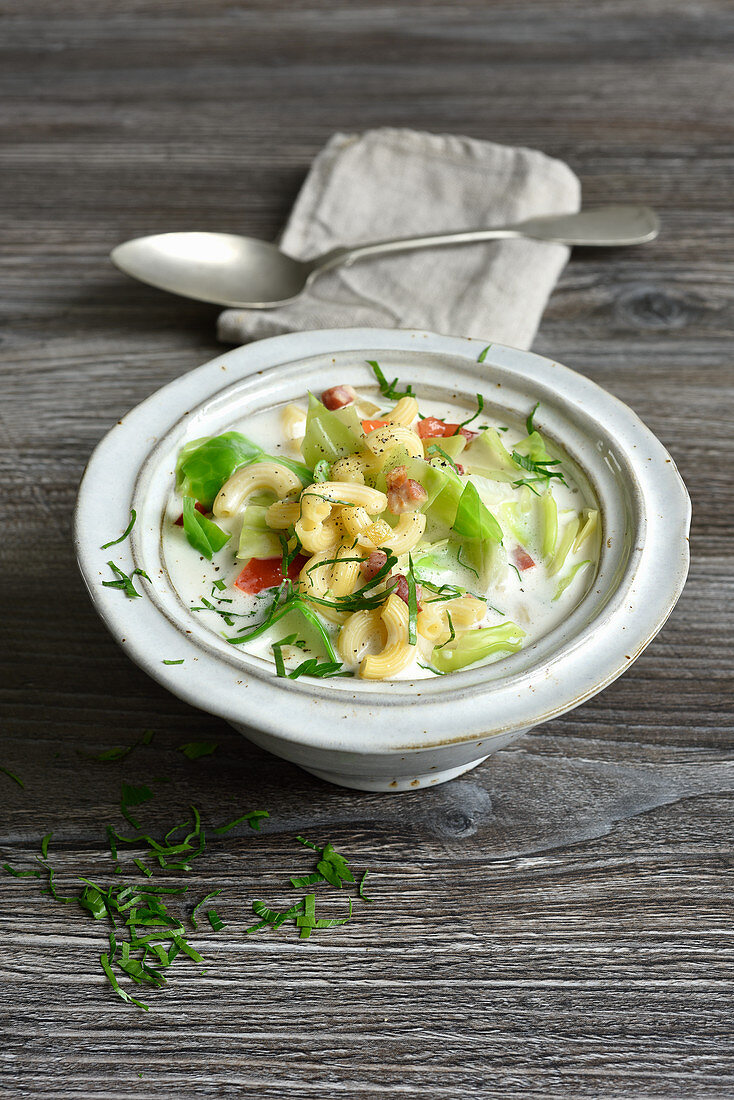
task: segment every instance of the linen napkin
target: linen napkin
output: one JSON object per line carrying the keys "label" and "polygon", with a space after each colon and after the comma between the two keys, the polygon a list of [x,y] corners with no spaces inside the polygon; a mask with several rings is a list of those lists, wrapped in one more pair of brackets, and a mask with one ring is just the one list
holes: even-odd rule
{"label": "linen napkin", "polygon": [[[580,204],[580,183],[567,165],[540,152],[463,137],[384,128],[354,134],[335,134],[314,160],[278,244],[294,258],[307,259],[339,246],[417,234],[499,226],[537,215],[576,212]],[[549,295],[568,258],[569,248],[560,245],[516,239],[394,254],[362,260],[319,276],[310,288],[290,304],[270,310],[228,309],[219,316],[218,335],[222,341],[236,343],[291,331],[345,327],[415,328],[450,335],[474,336],[527,349],[531,345]]]}

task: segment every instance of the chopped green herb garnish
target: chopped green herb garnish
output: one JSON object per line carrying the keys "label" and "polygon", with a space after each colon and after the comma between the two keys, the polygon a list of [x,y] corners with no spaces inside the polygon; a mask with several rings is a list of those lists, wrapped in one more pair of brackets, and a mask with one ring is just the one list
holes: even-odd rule
{"label": "chopped green herb garnish", "polygon": [[534,426],[534,416],[541,402],[536,402],[536,403],[526,420],[527,435],[531,435],[535,429]]}
{"label": "chopped green herb garnish", "polygon": [[397,377],[389,384],[377,361],[367,361],[374,373],[383,396],[391,400],[398,400],[404,397],[413,396],[414,392],[412,387],[409,383],[405,391],[399,391],[394,388],[400,383]]}
{"label": "chopped green herb garnish", "polygon": [[189,742],[178,747],[178,750],[189,759],[193,761],[201,757],[213,754],[218,747],[218,743],[208,742]]}
{"label": "chopped green herb garnish", "polygon": [[479,576],[478,570],[471,565],[467,561],[462,561],[461,556],[464,547],[460,546],[457,551],[457,562],[465,568],[471,572],[478,578]]}
{"label": "chopped green herb garnish", "polygon": [[18,785],[24,789],[25,785],[23,781],[15,774],[6,768],[0,765],[0,772],[6,775]]}
{"label": "chopped green herb garnish", "polygon": [[147,785],[133,786],[124,782],[122,783],[121,806],[121,812],[134,828],[140,828],[139,824],[128,812],[129,807],[140,805],[153,797],[153,793]]}
{"label": "chopped green herb garnish", "polygon": [[483,363],[485,360],[488,352],[493,345],[489,344],[481,351],[477,359],[477,363]]}
{"label": "chopped green herb garnish", "polygon": [[317,678],[348,677],[352,677],[353,673],[347,670],[343,670],[343,666],[341,662],[337,661],[328,661],[320,663],[317,658],[310,658],[300,664],[288,674],[288,678],[297,679],[304,675],[311,676]]}
{"label": "chopped green herb garnish", "polygon": [[225,926],[219,917],[217,911],[214,909],[209,909],[206,914],[213,930],[218,931],[222,930]]}
{"label": "chopped green herb garnish", "polygon": [[527,471],[538,475],[547,480],[554,478],[558,478],[565,486],[566,482],[561,472],[549,469],[549,467],[560,465],[560,460],[533,460],[529,456],[521,454],[516,450],[512,450],[512,458],[518,466]]}
{"label": "chopped green herb garnish", "polygon": [[49,843],[54,833],[50,832],[43,836],[41,843],[41,855],[43,859],[47,859]]}
{"label": "chopped green herb garnish", "polygon": [[131,508],[130,513],[131,518],[129,523],[122,535],[118,538],[102,545],[100,549],[106,549],[114,545],[116,545],[124,541],[128,536],[132,530],[136,521],[136,510]]}
{"label": "chopped green herb garnish", "polygon": [[360,898],[369,903],[371,903],[373,899],[368,898],[364,893],[364,885],[367,877],[370,871],[365,871],[360,881],[358,888],[358,893]]}
{"label": "chopped green herb garnish", "polygon": [[36,857],[46,871],[48,876],[46,892],[56,900],[64,904],[68,904],[79,900],[74,896],[62,896],[57,893],[54,883],[55,872],[51,866],[46,862],[42,862],[40,857]]}
{"label": "chopped green herb garnish", "polygon": [[409,554],[409,565],[406,578],[408,587],[408,610],[409,614],[408,627],[408,639],[410,645],[417,645],[417,612],[418,614],[416,584],[413,566],[412,555]]}
{"label": "chopped green herb garnish", "polygon": [[459,429],[474,421],[474,420],[478,418],[483,410],[485,401],[481,394],[477,393],[476,395],[477,399],[477,411],[469,418],[459,424]]}
{"label": "chopped green herb garnish", "polygon": [[122,590],[128,598],[140,598],[142,594],[135,588],[133,580],[134,576],[140,576],[152,583],[149,576],[144,570],[137,568],[129,575],[125,574],[112,560],[105,563],[110,567],[117,579],[112,581],[102,581],[103,586]]}
{"label": "chopped green herb garnish", "polygon": [[184,663],[185,659],[175,659],[177,660],[169,659],[165,659],[161,662],[165,665],[180,665]]}
{"label": "chopped green herb garnish", "polygon": [[314,464],[314,482],[323,482],[328,481],[330,477],[331,467],[327,460],[323,459]]}
{"label": "chopped green herb garnish", "polygon": [[440,649],[447,645],[455,639],[456,635],[452,620],[451,615],[448,610],[446,613],[450,631],[450,636],[446,641],[436,648]]}
{"label": "chopped green herb garnish", "polygon": [[104,953],[100,957],[100,963],[113,989],[121,999],[127,1002],[133,1003],[147,1012],[149,1010],[149,1006],[128,994],[119,984],[111,968],[108,955]]}
{"label": "chopped green herb garnish", "polygon": [[102,762],[116,762],[124,759],[137,747],[150,744],[154,735],[154,730],[146,730],[139,740],[128,746],[115,747],[93,756],[90,758]]}
{"label": "chopped green herb garnish", "polygon": [[[254,639],[264,633],[285,615],[293,611],[298,611],[316,631],[326,651],[329,661],[334,662],[338,661],[330,636],[324,628],[319,618],[300,596],[293,595],[293,587],[291,581],[286,581],[278,587],[272,604],[265,618],[257,627],[243,635],[226,638],[232,644],[242,644]],[[280,599],[283,592],[287,593],[285,601],[281,603]],[[315,602],[322,602],[311,598]]]}
{"label": "chopped green herb garnish", "polygon": [[235,827],[246,822],[254,831],[260,831],[261,827],[260,823],[261,819],[266,819],[270,816],[268,811],[255,810],[247,813],[224,825],[212,830],[213,835],[223,835]]}
{"label": "chopped green herb garnish", "polygon": [[315,872],[306,876],[296,877],[291,877],[290,881],[294,888],[301,888],[325,881],[324,876],[319,872]]}
{"label": "chopped green herb garnish", "polygon": [[419,662],[417,662],[420,668],[425,669],[423,670],[429,671],[435,675],[444,675],[445,673],[438,670],[432,666],[423,664]]}
{"label": "chopped green herb garnish", "polygon": [[198,925],[196,919],[196,914],[205,903],[215,897],[221,895],[221,889],[212,892],[208,894],[199,901],[194,908],[191,915],[191,920],[194,930],[198,930]]}
{"label": "chopped green herb garnish", "polygon": [[298,639],[297,634],[293,634],[281,639],[280,641],[272,643],[271,648],[273,653],[276,666],[276,675],[279,677],[288,677],[288,674],[282,652],[283,647],[288,646],[293,646],[301,649],[305,649],[306,643],[303,639]]}
{"label": "chopped green herb garnish", "polygon": [[318,852],[321,852],[321,849],[314,843],[299,835],[296,838],[297,841],[306,847]]}
{"label": "chopped green herb garnish", "polygon": [[309,938],[316,923],[315,908],[315,894],[311,893],[306,895],[303,900],[303,915],[296,918],[296,925],[301,928],[300,939]]}
{"label": "chopped green herb garnish", "polygon": [[539,478],[522,479],[512,482],[512,488],[520,488],[524,486],[528,487],[534,495],[538,496],[542,495],[534,488],[534,484],[540,483],[547,484],[547,478],[543,477],[537,477]]}
{"label": "chopped green herb garnish", "polygon": [[14,877],[19,878],[30,877],[41,878],[41,872],[37,870],[33,870],[21,871],[14,868],[9,863],[3,863],[3,869]]}
{"label": "chopped green herb garnish", "polygon": [[451,466],[457,475],[461,476],[461,471],[454,461],[440,445],[436,444],[430,444],[427,449],[427,455],[437,454],[438,455]]}

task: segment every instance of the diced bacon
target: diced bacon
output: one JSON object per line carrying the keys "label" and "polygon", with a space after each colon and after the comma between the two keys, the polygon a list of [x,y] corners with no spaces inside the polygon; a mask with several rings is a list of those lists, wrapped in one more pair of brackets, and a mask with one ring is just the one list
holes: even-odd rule
{"label": "diced bacon", "polygon": [[373,420],[366,419],[361,421],[364,434],[368,434],[377,428],[386,426],[389,422],[381,419]]}
{"label": "diced bacon", "polygon": [[513,551],[512,555],[517,568],[522,571],[535,567],[535,562],[529,554],[521,547],[517,546]]}
{"label": "diced bacon", "polygon": [[384,551],[378,550],[372,552],[365,560],[361,562],[360,568],[366,582],[373,579],[385,565],[387,561],[387,555]]}
{"label": "diced bacon", "polygon": [[464,475],[465,471],[465,469],[463,465],[459,463],[455,463],[456,472],[460,475]]}
{"label": "diced bacon", "polygon": [[[409,587],[407,578],[404,575],[400,574],[393,580],[397,580],[397,584],[391,589],[392,593],[409,605]],[[422,589],[420,585],[416,585],[416,599],[418,611],[420,609],[420,603],[422,596]]]}
{"label": "diced bacon", "polygon": [[419,421],[416,430],[421,439],[450,437],[461,433],[469,443],[479,434],[456,423],[447,423],[435,417],[430,416]]}
{"label": "diced bacon", "polygon": [[[279,585],[283,581],[282,564],[282,557],[265,559],[257,558],[251,558],[233,583],[236,587],[249,594],[257,594],[265,589]],[[290,580],[294,581],[309,558],[298,553],[289,566],[286,574]]]}
{"label": "diced bacon", "polygon": [[[195,509],[201,513],[201,514],[206,515],[208,511],[206,507],[199,502],[195,502]],[[183,526],[183,514],[181,514],[178,519],[174,520],[175,525],[179,526]]]}
{"label": "diced bacon", "polygon": [[417,481],[407,476],[407,468],[403,466],[397,466],[386,475],[388,507],[391,512],[396,515],[409,511],[416,511],[428,498],[428,494],[422,485]]}
{"label": "diced bacon", "polygon": [[339,385],[326,390],[322,394],[322,401],[325,407],[329,410],[334,410],[351,404],[355,401],[356,395],[354,389],[348,385]]}
{"label": "diced bacon", "polygon": [[416,428],[417,433],[422,439],[444,437],[455,433],[446,429],[449,427],[442,421],[435,417],[429,416],[419,421]]}

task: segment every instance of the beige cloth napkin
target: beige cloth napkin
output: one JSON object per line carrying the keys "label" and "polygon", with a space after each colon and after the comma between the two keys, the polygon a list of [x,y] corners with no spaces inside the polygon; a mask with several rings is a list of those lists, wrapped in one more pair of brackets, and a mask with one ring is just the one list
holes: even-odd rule
{"label": "beige cloth napkin", "polygon": [[[415,234],[502,225],[544,214],[576,212],[580,206],[580,183],[568,166],[537,151],[455,136],[385,128],[352,135],[335,134],[314,160],[279,242],[284,251],[297,258],[307,259],[337,246]],[[346,327],[413,328],[447,334],[479,337],[523,348],[531,346],[546,302],[570,252],[565,246],[532,241],[514,240],[441,248],[367,259],[322,275],[296,302],[271,310],[226,310],[219,317],[218,336],[224,342],[239,343],[290,331]]]}

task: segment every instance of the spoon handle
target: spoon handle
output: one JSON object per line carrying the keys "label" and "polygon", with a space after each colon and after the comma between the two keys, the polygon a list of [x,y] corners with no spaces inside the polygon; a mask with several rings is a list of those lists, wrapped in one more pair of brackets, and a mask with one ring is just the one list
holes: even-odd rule
{"label": "spoon handle", "polygon": [[487,228],[372,242],[334,249],[312,261],[315,271],[322,271],[341,265],[349,265],[363,258],[388,253],[466,244],[475,242],[522,237],[574,246],[595,246],[599,247],[622,246],[644,243],[655,239],[659,232],[659,219],[653,210],[647,206],[609,205],[574,214],[554,215],[534,218],[508,226]]}

